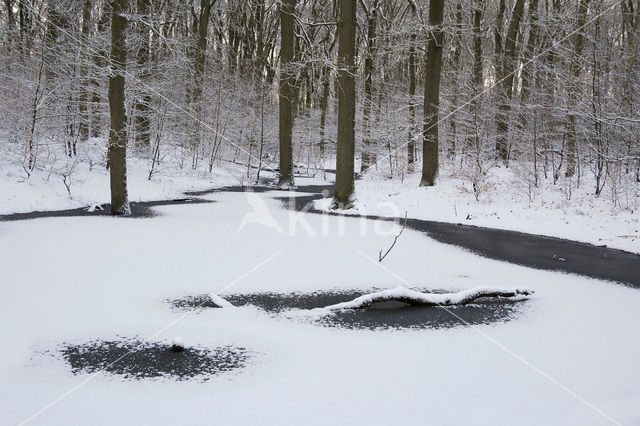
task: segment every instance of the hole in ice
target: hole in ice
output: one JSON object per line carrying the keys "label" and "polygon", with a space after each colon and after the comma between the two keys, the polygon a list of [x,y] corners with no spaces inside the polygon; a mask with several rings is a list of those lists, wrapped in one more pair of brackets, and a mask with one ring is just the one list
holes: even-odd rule
{"label": "hole in ice", "polygon": [[134,340],[96,340],[81,344],[64,344],[60,351],[63,357],[70,366],[74,374],[103,372],[121,376],[127,379],[167,378],[175,380],[184,380],[193,379],[203,381],[208,380],[210,376],[232,371],[242,368],[246,365],[249,358],[249,351],[242,347],[226,346],[211,348],[204,348],[185,346],[178,351],[175,350],[175,344],[168,344],[148,342]]}

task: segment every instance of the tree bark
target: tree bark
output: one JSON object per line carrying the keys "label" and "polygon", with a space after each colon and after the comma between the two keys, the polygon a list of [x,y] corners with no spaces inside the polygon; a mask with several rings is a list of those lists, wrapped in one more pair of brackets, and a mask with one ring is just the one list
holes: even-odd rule
{"label": "tree bark", "polygon": [[216,0],[200,0],[200,13],[198,17],[197,37],[196,44],[194,51],[194,78],[191,99],[193,112],[191,134],[191,144],[195,154],[201,143],[201,136],[200,132],[202,120],[202,105],[203,82],[206,54],[208,27],[211,8],[214,4]]}
{"label": "tree bark", "polygon": [[[146,86],[150,76],[149,33],[149,29],[146,22],[138,22],[138,34],[140,45],[136,57],[136,63],[140,73],[139,79],[142,83],[140,90],[141,92],[137,98],[134,105],[135,115],[135,142],[136,148],[148,154],[150,149],[150,121],[149,112],[151,101],[151,96]],[[148,20],[151,8],[151,0],[137,0],[137,13],[140,19],[144,20]]]}
{"label": "tree bark", "polygon": [[[473,65],[472,84],[473,94],[470,106],[471,108],[472,119],[474,123],[474,128],[477,128],[477,122],[479,111],[479,101],[478,97],[483,88],[482,39],[482,33],[481,26],[483,11],[483,5],[482,0],[474,0],[473,19]],[[467,140],[467,147],[478,144],[477,135],[477,131],[475,131],[475,136],[469,136]]]}
{"label": "tree bark", "polygon": [[373,88],[374,62],[377,48],[376,47],[377,42],[376,37],[377,13],[378,2],[375,1],[370,4],[371,9],[367,17],[367,39],[366,54],[364,66],[365,81],[364,86],[363,119],[363,142],[361,158],[361,172],[365,172],[376,160],[375,148],[375,144],[371,139],[371,116],[373,100]]}
{"label": "tree bark", "polygon": [[[100,136],[100,130],[102,127],[101,95],[100,93],[101,89],[99,81],[97,77],[97,70],[104,69],[107,65],[106,49],[101,46],[93,48],[92,63],[94,69],[90,73],[91,76],[90,81],[91,96],[90,105],[91,112],[90,113],[90,132],[91,136],[96,137]],[[108,23],[109,19],[109,14],[103,10],[97,24],[97,34],[101,34]]]}
{"label": "tree bark", "polygon": [[[79,105],[78,105],[80,117],[79,129],[78,129],[80,141],[84,142],[88,140],[89,134],[88,96],[88,61],[90,60],[90,56],[86,48],[83,48],[83,54],[81,59],[80,76],[80,84]],[[92,1],[88,0],[85,0],[82,15],[82,39],[84,44],[88,43],[89,37],[89,28],[91,16]]]}
{"label": "tree bark", "polygon": [[330,91],[330,68],[326,66],[323,67],[322,84],[322,93],[320,101],[321,116],[320,117],[320,137],[319,148],[320,154],[323,158],[326,148],[326,119],[328,108],[328,102]]}
{"label": "tree bark", "polygon": [[13,0],[5,0],[5,4],[7,13],[7,38],[5,41],[9,47],[11,45],[15,23],[15,20],[13,10]]}
{"label": "tree bark", "polygon": [[422,176],[420,186],[433,186],[438,172],[439,163],[438,154],[438,131],[440,86],[442,62],[442,53],[444,34],[442,27],[444,6],[444,0],[431,0],[429,6],[429,24],[433,29],[428,38],[425,76],[424,101],[423,155]]}
{"label": "tree bark", "polygon": [[111,52],[110,56],[112,72],[109,81],[110,129],[108,151],[110,167],[111,215],[130,215],[127,188],[126,150],[127,140],[127,134],[125,108],[125,96],[124,92],[126,65],[126,33],[127,21],[124,14],[128,0],[112,0],[111,5],[112,9],[111,28]]}
{"label": "tree bark", "polygon": [[455,38],[452,62],[453,88],[453,93],[451,105],[452,111],[449,120],[451,128],[451,140],[448,149],[448,157],[454,161],[457,147],[457,115],[456,111],[458,107],[458,103],[460,92],[460,85],[459,80],[461,56],[462,44],[462,31],[463,27],[462,6],[461,2],[459,0],[456,5],[456,10],[455,17],[456,21]]}
{"label": "tree bark", "polygon": [[294,49],[295,40],[294,35],[294,16],[297,0],[283,0],[280,11],[281,37],[280,64],[279,116],[279,177],[278,186],[286,188],[294,186],[292,141],[293,115],[293,105],[295,94],[294,86],[295,82],[295,74],[293,69]]}
{"label": "tree bark", "polygon": [[573,57],[570,67],[570,75],[572,80],[570,83],[568,101],[567,134],[567,162],[565,174],[568,178],[575,174],[576,150],[576,141],[577,137],[576,132],[577,86],[581,71],[581,67],[580,63],[584,46],[584,35],[582,28],[585,24],[589,4],[589,0],[581,0],[579,5],[576,26],[577,31],[574,37],[574,48]]}
{"label": "tree bark", "polygon": [[[417,132],[415,107],[416,103],[416,43],[417,35],[416,30],[412,30],[410,38],[409,55],[409,104],[410,126],[408,138],[407,153],[408,172],[413,172],[415,165],[415,140]],[[412,12],[412,21],[417,24],[417,6],[414,0],[410,0],[409,2]]]}
{"label": "tree bark", "polygon": [[336,179],[333,203],[333,208],[347,209],[352,207],[354,191],[354,166],[355,144],[355,110],[356,102],[355,79],[356,70],[355,61],[356,37],[356,0],[340,0],[339,4],[340,8],[338,27],[338,38],[339,42],[338,53],[338,127],[336,173]]}
{"label": "tree bark", "polygon": [[511,107],[511,101],[513,90],[513,85],[517,59],[516,42],[517,36],[522,15],[524,10],[525,0],[516,0],[506,38],[504,47],[502,67],[499,76],[499,85],[501,89],[499,95],[499,109],[497,119],[496,152],[497,157],[506,164],[508,160],[509,149],[507,140],[509,115]]}
{"label": "tree bark", "polygon": [[[538,18],[538,0],[531,0],[529,5],[530,25],[529,36],[527,42],[527,44],[525,60],[530,61],[534,58],[536,46],[538,42],[538,33],[539,29]],[[530,96],[534,78],[534,65],[532,62],[528,62],[522,69],[522,78],[521,101],[522,109],[521,116],[521,126],[524,132],[525,131],[527,115],[525,109]]]}

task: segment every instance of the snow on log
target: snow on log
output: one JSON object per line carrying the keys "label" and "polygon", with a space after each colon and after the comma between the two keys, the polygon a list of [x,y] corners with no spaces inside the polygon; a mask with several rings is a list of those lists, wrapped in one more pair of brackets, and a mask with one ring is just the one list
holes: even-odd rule
{"label": "snow on log", "polygon": [[225,308],[234,307],[234,305],[224,299],[216,294],[209,294],[211,301],[221,308]]}
{"label": "snow on log", "polygon": [[466,304],[479,298],[492,297],[506,297],[527,296],[534,293],[532,289],[524,288],[478,287],[454,293],[445,293],[441,294],[429,293],[423,293],[412,290],[402,286],[392,289],[384,290],[379,292],[363,295],[351,301],[328,306],[321,309],[330,310],[356,309],[369,307],[376,303],[395,301],[405,303],[414,306],[446,306]]}

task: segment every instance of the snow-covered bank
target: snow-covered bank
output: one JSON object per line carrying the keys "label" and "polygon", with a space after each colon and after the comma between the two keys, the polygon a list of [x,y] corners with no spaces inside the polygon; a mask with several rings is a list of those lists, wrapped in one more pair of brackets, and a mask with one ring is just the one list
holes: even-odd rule
{"label": "snow-covered bank", "polygon": [[[519,175],[517,166],[509,168],[499,167],[491,169],[482,183],[477,200],[470,181],[456,173],[456,169],[449,164],[444,164],[435,187],[419,188],[420,172],[405,176],[404,180],[387,178],[383,172],[369,171],[356,183],[356,194],[358,210],[348,213],[403,217],[405,210],[409,218],[449,222],[517,231],[568,239],[640,253],[640,185],[631,183],[626,188],[618,188],[615,195],[608,186],[599,197],[595,197],[590,175],[584,174],[580,188],[568,188],[569,183],[562,176],[555,186],[551,178],[541,179],[539,187],[530,187]],[[329,204],[325,199],[316,202],[316,208],[327,209]]]}
{"label": "snow-covered bank", "polygon": [[[14,162],[0,160],[0,215],[4,214],[77,208],[110,202],[109,172],[104,166],[81,156],[72,159],[64,157],[31,171],[30,175]],[[183,198],[185,191],[195,191],[242,183],[243,166],[228,164],[215,167],[211,174],[205,170],[193,170],[189,167],[180,168],[175,162],[157,165],[150,180],[149,175],[150,161],[132,157],[128,159],[128,188],[130,201],[145,201]]]}

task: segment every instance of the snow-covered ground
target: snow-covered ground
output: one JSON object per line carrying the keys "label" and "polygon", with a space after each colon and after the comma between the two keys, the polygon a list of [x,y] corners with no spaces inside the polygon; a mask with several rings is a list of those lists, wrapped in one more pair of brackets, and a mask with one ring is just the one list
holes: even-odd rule
{"label": "snow-covered ground", "polygon": [[[569,188],[569,181],[562,176],[555,186],[550,176],[548,180],[541,177],[539,188],[531,186],[517,165],[509,168],[497,167],[490,170],[481,184],[478,200],[475,195],[470,180],[459,174],[451,164],[444,163],[435,187],[419,188],[420,172],[405,176],[403,180],[386,178],[386,172],[370,170],[356,184],[357,207],[360,213],[373,215],[402,217],[405,213],[410,218],[449,222],[511,230],[574,240],[640,253],[640,184],[631,182],[625,187],[618,187],[615,195],[608,184],[598,198],[594,196],[595,182],[589,174],[584,173],[580,188]],[[330,204],[326,201],[319,201],[316,206],[325,210]]]}
{"label": "snow-covered ground", "polygon": [[[295,424],[569,424],[592,425],[637,423],[640,400],[640,340],[636,338],[640,315],[640,291],[623,286],[572,275],[535,270],[482,258],[461,249],[437,243],[409,229],[381,266],[377,261],[377,250],[388,246],[393,236],[378,234],[371,222],[363,234],[360,219],[316,215],[294,216],[268,197],[282,193],[260,195],[283,230],[292,218],[305,219],[315,236],[298,222],[294,234],[249,222],[237,233],[243,215],[253,210],[244,194],[223,193],[208,195],[219,203],[156,208],[161,216],[135,220],[105,217],[59,218],[0,223],[0,292],[0,424],[17,424],[38,413],[28,424]],[[180,335],[186,344],[208,347],[233,344],[253,351],[249,367],[215,377],[206,382],[158,380],[124,380],[117,376],[74,374],[54,349],[63,342],[83,343],[90,340],[153,335],[184,314],[170,310],[165,299],[209,292],[280,291],[308,291],[333,288],[393,288],[400,285],[459,291],[478,286],[529,287],[535,290],[522,317],[508,323],[441,330],[401,331],[360,331],[322,327],[284,317],[273,317],[251,307],[212,309],[180,319],[152,340],[167,342]]]}
{"label": "snow-covered ground", "polygon": [[[640,184],[634,182],[630,174],[625,185],[613,186],[610,178],[599,198],[594,196],[594,178],[588,171],[583,173],[580,187],[575,187],[577,180],[561,177],[554,186],[551,176],[545,179],[541,172],[539,187],[534,187],[529,171],[515,162],[510,168],[492,167],[478,184],[479,194],[474,193],[470,179],[449,162],[444,161],[436,187],[419,188],[420,172],[392,179],[387,178],[388,171],[383,168],[368,171],[356,183],[357,210],[349,213],[402,217],[406,211],[408,217],[512,230],[575,240],[640,253]],[[104,142],[93,138],[90,144],[82,147],[78,157],[70,159],[58,153],[54,159],[41,160],[29,178],[17,159],[8,155],[0,159],[0,214],[84,207],[109,202],[109,175],[104,166],[104,154],[99,148]],[[180,168],[178,158],[168,158],[155,169],[151,180],[148,179],[150,161],[131,156],[128,160],[129,197],[131,201],[142,201],[181,198],[185,192],[234,185],[253,184],[256,177],[246,178],[246,166],[229,163],[217,163],[211,174],[204,163],[195,171],[187,164]],[[329,208],[330,200],[319,200],[315,206],[321,209]],[[328,181],[318,179],[318,183],[330,183],[334,175],[328,174]],[[326,167],[334,168],[334,159],[326,161]],[[275,175],[264,170],[261,176],[266,177]]]}
{"label": "snow-covered ground", "polygon": [[[28,174],[9,153],[0,160],[0,214],[19,213],[35,211],[56,210],[82,207],[110,202],[109,181],[109,172],[104,165],[104,153],[94,151],[103,144],[99,139],[91,140],[96,144],[79,147],[80,152],[76,158],[68,158],[60,153],[53,159],[39,161],[37,168]],[[197,170],[192,170],[188,164],[181,168],[176,160],[168,160],[156,166],[149,181],[150,161],[130,156],[128,160],[128,185],[130,201],[145,201],[171,199],[184,197],[184,192],[200,190],[242,183],[243,166],[231,164],[217,165],[210,174],[204,165]]]}

